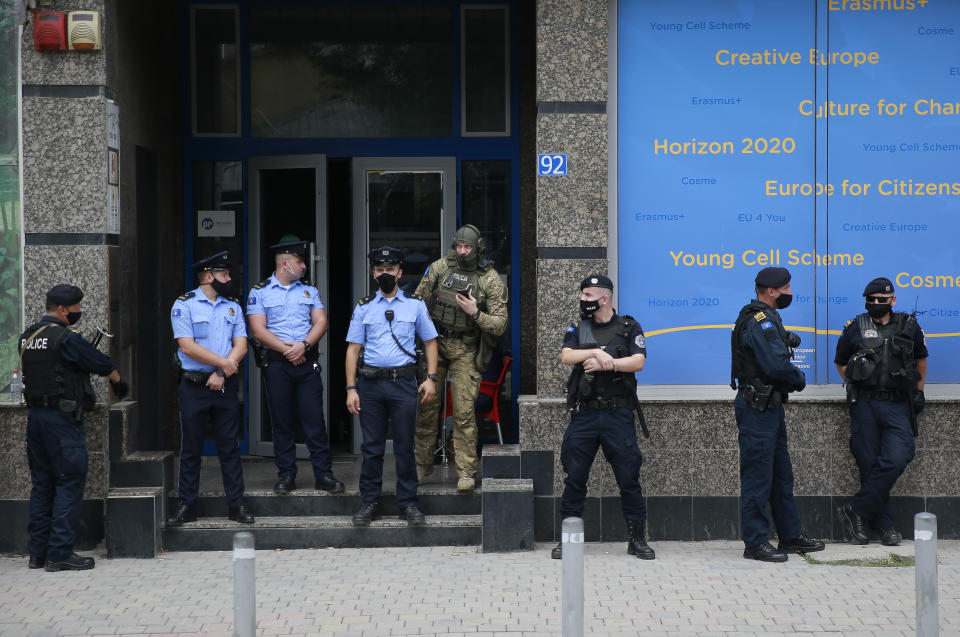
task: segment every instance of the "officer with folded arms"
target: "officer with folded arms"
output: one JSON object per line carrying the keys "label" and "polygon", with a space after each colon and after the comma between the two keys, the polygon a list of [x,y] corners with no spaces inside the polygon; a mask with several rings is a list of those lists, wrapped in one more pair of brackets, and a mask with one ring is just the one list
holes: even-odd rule
{"label": "officer with folded arms", "polygon": [[[785,330],[778,312],[791,304],[793,298],[790,271],[781,267],[766,267],[755,278],[756,298],[741,309],[732,332],[731,347],[732,352],[731,387],[738,390],[734,405],[739,434],[741,495],[741,528],[745,545],[744,558],[771,562],[786,562],[790,552],[802,553],[824,550],[824,543],[807,537],[802,531],[793,494],[793,472],[788,448],[783,404],[789,393],[805,389],[805,373],[791,363],[793,348],[801,344],[798,336]],[[769,504],[779,540],[776,550],[769,542],[769,523],[765,511]]]}
{"label": "officer with folded arms", "polygon": [[228,519],[250,525],[255,518],[243,502],[244,490],[239,439],[242,416],[238,398],[240,365],[247,351],[246,330],[241,307],[233,294],[228,251],[224,251],[192,264],[200,287],[177,298],[170,313],[173,333],[179,348],[177,353],[180,369],[178,388],[181,428],[181,444],[178,486],[180,506],[166,521],[167,526],[175,527],[197,519],[197,502],[205,426],[210,421],[214,432],[228,508]]}
{"label": "officer with folded arms", "polygon": [[[375,294],[359,300],[352,316],[346,340],[348,344],[345,363],[347,387],[346,405],[351,414],[358,414],[362,433],[362,460],[359,484],[362,500],[361,506],[353,517],[353,526],[366,526],[381,515],[382,472],[388,420],[392,427],[397,479],[396,498],[400,519],[406,519],[409,526],[421,526],[426,522],[417,497],[418,480],[414,449],[418,393],[422,393],[424,403],[435,398],[438,360],[437,333],[422,297],[405,295],[398,285],[402,273],[403,253],[396,248],[385,246],[371,251],[368,256],[372,264],[372,274],[379,288]],[[427,364],[427,378],[417,387],[416,336],[423,341]],[[361,347],[364,361],[360,364]]]}
{"label": "officer with folded arms", "polygon": [[29,568],[50,571],[93,569],[95,564],[94,558],[79,556],[72,551],[76,535],[75,526],[80,514],[88,467],[88,456],[83,423],[84,414],[95,409],[96,397],[88,376],[95,374],[107,377],[118,398],[122,400],[127,391],[114,362],[89,344],[81,335],[68,327],[78,323],[82,313],[80,303],[84,295],[80,288],[67,284],[57,284],[46,294],[46,314],[40,321],[28,327],[18,340],[24,381],[24,396],[28,406],[27,451],[32,484],[30,499],[28,533]]}
{"label": "officer with folded arms", "polygon": [[851,423],[850,449],[859,467],[860,489],[840,511],[850,542],[856,544],[869,543],[868,527],[878,530],[882,545],[897,546],[902,538],[895,526],[887,504],[891,490],[915,454],[916,418],[924,404],[924,388],[928,355],[923,332],[913,315],[893,311],[896,302],[895,287],[889,279],[882,277],[871,280],[864,290],[866,312],[848,321],[837,344],[835,363],[846,384]]}
{"label": "officer with folded arms", "polygon": [[327,331],[327,315],[317,289],[311,282],[301,280],[307,269],[306,258],[309,242],[291,239],[269,247],[275,252],[275,271],[270,277],[253,286],[247,298],[247,312],[253,336],[265,347],[262,373],[272,424],[274,459],[279,474],[273,492],[284,495],[296,489],[296,424],[294,420],[294,404],[298,409],[306,446],[309,452],[317,490],[338,493],[344,492],[344,484],[335,478],[323,409],[323,385],[318,357],[318,343]]}

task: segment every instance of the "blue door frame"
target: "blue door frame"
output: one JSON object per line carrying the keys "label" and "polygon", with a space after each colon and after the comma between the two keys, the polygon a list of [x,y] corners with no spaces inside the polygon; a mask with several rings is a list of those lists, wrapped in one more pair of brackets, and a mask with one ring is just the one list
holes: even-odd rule
{"label": "blue door frame", "polygon": [[[520,271],[519,266],[520,198],[517,36],[517,0],[495,2],[509,7],[510,137],[461,137],[461,67],[460,62],[461,32],[460,7],[476,4],[457,0],[424,0],[408,4],[450,5],[451,9],[451,61],[452,113],[451,136],[442,138],[257,138],[250,135],[250,103],[249,6],[256,4],[339,4],[325,0],[304,1],[250,0],[192,2],[184,0],[181,7],[183,14],[181,41],[182,96],[184,273],[186,281],[191,281],[195,242],[193,164],[198,161],[241,161],[243,168],[243,202],[240,225],[243,236],[243,261],[247,264],[248,187],[248,159],[253,156],[272,155],[324,154],[329,158],[347,158],[369,156],[410,157],[447,156],[457,159],[457,221],[462,222],[461,166],[464,160],[511,160],[511,223],[510,328],[512,353],[514,360],[510,395],[517,396],[520,388],[521,350],[519,312]],[[239,13],[238,51],[240,56],[240,117],[241,135],[237,137],[194,137],[192,131],[190,7],[220,5],[237,8]],[[249,453],[249,406],[245,400],[241,453]],[[212,441],[204,444],[204,455],[216,455],[216,446]],[[515,401],[512,406],[514,430],[518,421],[518,407]],[[243,292],[250,288],[249,273],[244,269]],[[384,3],[368,0],[341,0],[340,4],[349,2]],[[244,377],[245,396],[250,394],[246,370]],[[505,440],[514,439],[514,432],[509,432]]]}

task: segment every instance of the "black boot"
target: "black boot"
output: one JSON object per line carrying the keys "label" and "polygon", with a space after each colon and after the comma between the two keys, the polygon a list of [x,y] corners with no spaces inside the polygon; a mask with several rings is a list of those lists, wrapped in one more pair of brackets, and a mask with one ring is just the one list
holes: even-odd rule
{"label": "black boot", "polygon": [[655,551],[646,543],[645,520],[626,520],[627,532],[627,550],[628,554],[633,555],[640,559],[649,560],[655,559]]}

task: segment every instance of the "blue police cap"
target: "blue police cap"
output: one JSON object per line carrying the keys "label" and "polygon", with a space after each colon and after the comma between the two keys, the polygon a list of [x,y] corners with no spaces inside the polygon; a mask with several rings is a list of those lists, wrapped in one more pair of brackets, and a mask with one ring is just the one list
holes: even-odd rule
{"label": "blue police cap", "polygon": [[290,254],[301,259],[305,259],[308,252],[308,241],[302,241],[298,239],[286,241],[281,240],[281,242],[271,246],[270,249],[276,254]]}
{"label": "blue police cap", "polygon": [[68,284],[57,284],[48,291],[46,296],[47,300],[61,306],[67,307],[80,302],[85,294],[79,287]]}
{"label": "blue police cap", "polygon": [[197,272],[224,270],[228,270],[230,267],[228,251],[223,251],[213,255],[202,259],[192,264],[192,268]]}
{"label": "blue police cap", "polygon": [[581,281],[580,286],[580,291],[588,287],[599,287],[613,290],[614,286],[612,280],[606,276],[601,274],[591,274]]}
{"label": "blue police cap", "polygon": [[790,282],[791,278],[791,274],[786,268],[778,267],[765,267],[756,275],[755,282],[756,287],[771,288],[779,288],[784,286]]}
{"label": "blue police cap", "polygon": [[404,261],[404,254],[401,250],[387,246],[383,246],[372,250],[367,255],[372,264],[376,266],[382,266],[398,264],[402,265]]}

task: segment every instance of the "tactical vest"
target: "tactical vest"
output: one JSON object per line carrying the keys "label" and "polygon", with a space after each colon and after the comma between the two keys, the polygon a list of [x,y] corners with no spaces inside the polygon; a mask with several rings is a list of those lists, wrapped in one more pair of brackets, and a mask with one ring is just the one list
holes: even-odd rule
{"label": "tactical vest", "polygon": [[[587,373],[581,363],[575,364],[567,383],[567,401],[569,406],[594,398],[614,398],[635,396],[637,387],[636,375],[632,372],[620,372],[606,371]],[[577,327],[578,349],[593,349],[598,347],[615,358],[623,358],[629,356],[629,336],[635,321],[632,316],[617,316],[617,320],[608,325],[597,328],[590,319],[580,322]]]}
{"label": "tactical vest", "polygon": [[486,307],[486,291],[480,287],[481,276],[486,271],[478,269],[470,271],[463,270],[458,267],[455,257],[448,255],[446,259],[446,269],[438,279],[438,284],[434,294],[433,301],[430,305],[430,315],[434,322],[445,329],[465,333],[477,331],[477,323],[461,309],[456,299],[457,291],[470,288],[472,296],[477,300],[478,308],[482,309]]}
{"label": "tactical vest", "polygon": [[748,320],[764,321],[769,320],[775,326],[782,341],[787,344],[787,333],[781,322],[771,308],[758,300],[754,300],[741,309],[731,334],[731,388],[736,390],[739,384],[753,384],[758,378],[765,385],[772,384],[762,374],[754,352],[743,346],[742,337]]}
{"label": "tactical vest", "polygon": [[888,325],[893,325],[893,335],[885,339],[882,331],[866,312],[855,317],[859,328],[858,351],[847,361],[846,380],[859,388],[877,390],[895,390],[908,391],[914,387],[919,376],[915,368],[914,345],[914,333],[917,325],[913,315],[894,312]]}
{"label": "tactical vest", "polygon": [[[30,399],[44,397],[48,400],[55,399],[72,400],[82,404],[85,411],[93,410],[95,403],[95,396],[88,373],[67,369],[59,355],[60,345],[70,332],[67,327],[50,323],[38,323],[29,327],[19,338],[19,347],[23,349],[22,364],[25,397],[29,403]],[[27,343],[38,329],[47,326]]]}

